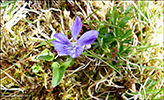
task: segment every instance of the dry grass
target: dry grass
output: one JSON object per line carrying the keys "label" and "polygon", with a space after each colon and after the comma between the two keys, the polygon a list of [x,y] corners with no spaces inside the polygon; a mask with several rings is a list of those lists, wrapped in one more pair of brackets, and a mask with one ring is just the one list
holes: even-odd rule
{"label": "dry grass", "polygon": [[[129,99],[140,100],[153,98],[153,99],[162,97],[164,93],[161,92],[157,94],[159,91],[163,91],[164,87],[163,53],[163,39],[162,41],[163,33],[163,2],[158,1],[144,2],[136,2],[112,1],[108,2],[96,1],[66,1],[42,1],[26,2],[18,0],[15,4],[13,3],[8,4],[6,7],[1,9],[1,32],[0,36],[1,44],[0,55],[1,53],[0,83],[1,99],[8,99],[6,98],[17,99],[21,98],[38,100],[45,99],[51,100],[86,99],[91,100],[95,99],[99,100],[122,99],[128,100]],[[131,18],[128,23],[128,27],[132,29],[132,33],[131,37],[133,40],[130,46],[134,48],[126,57],[120,56],[120,61],[125,65],[116,66],[121,69],[119,74],[100,59],[86,55],[82,55],[75,59],[74,60],[74,64],[66,70],[63,78],[57,87],[53,88],[52,85],[52,71],[51,62],[46,62],[42,60],[36,60],[37,56],[47,47],[55,55],[55,59],[52,61],[65,62],[68,57],[58,57],[56,52],[51,44],[46,44],[42,46],[36,47],[38,45],[49,39],[53,39],[53,35],[58,32],[64,33],[71,38],[69,33],[75,19],[75,15],[81,16],[82,21],[99,8],[101,9],[95,13],[85,21],[95,20],[98,21],[102,21],[106,20],[107,12],[109,10],[113,11],[113,6],[122,7],[124,12],[128,5],[133,5],[134,7],[131,12]],[[42,70],[37,73],[33,73],[31,68],[34,64],[38,64],[42,66]],[[114,62],[119,63],[115,57],[115,53],[109,52],[113,58],[106,61],[107,63]],[[89,24],[84,24],[81,33],[90,30]],[[92,26],[99,28],[99,23],[92,23]],[[106,57],[105,53],[101,54],[96,54],[100,57]],[[149,5],[143,7],[144,3]],[[13,5],[16,8],[12,9]],[[112,49],[117,50],[117,47]],[[147,46],[144,44],[149,43]],[[157,46],[153,45],[160,44]]]}

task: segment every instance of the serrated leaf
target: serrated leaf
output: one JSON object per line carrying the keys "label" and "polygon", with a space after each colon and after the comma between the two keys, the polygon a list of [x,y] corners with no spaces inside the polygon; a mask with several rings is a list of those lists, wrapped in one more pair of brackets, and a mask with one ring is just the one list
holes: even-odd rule
{"label": "serrated leaf", "polygon": [[52,85],[54,87],[56,87],[62,78],[65,72],[65,68],[66,70],[65,66],[59,66],[61,65],[57,62],[55,62],[52,64],[53,72]]}
{"label": "serrated leaf", "polygon": [[43,59],[42,60],[52,61],[54,57],[53,53],[52,53],[47,49],[46,49],[40,53],[37,58],[39,60]]}

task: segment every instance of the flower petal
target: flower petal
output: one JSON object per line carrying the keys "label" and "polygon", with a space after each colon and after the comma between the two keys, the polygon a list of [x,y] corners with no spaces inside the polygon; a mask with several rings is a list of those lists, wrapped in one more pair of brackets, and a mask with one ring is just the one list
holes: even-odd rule
{"label": "flower petal", "polygon": [[77,46],[76,51],[76,57],[77,57],[81,55],[84,49],[83,50],[82,46]]}
{"label": "flower petal", "polygon": [[86,32],[79,38],[80,39],[76,42],[79,43],[81,46],[91,44],[92,43],[97,39],[98,35],[98,31],[96,30],[91,30]]}
{"label": "flower petal", "polygon": [[83,45],[83,48],[86,49],[90,49],[91,48],[91,44],[87,45]]}
{"label": "flower petal", "polygon": [[72,36],[75,41],[77,40],[77,36],[78,36],[82,27],[82,25],[81,18],[78,16],[77,16],[74,23],[72,27]]}
{"label": "flower petal", "polygon": [[82,46],[77,46],[76,49],[77,50],[73,53],[68,54],[73,58],[76,58],[81,55],[84,49],[83,50]]}
{"label": "flower petal", "polygon": [[58,41],[54,40],[53,39],[52,43],[56,49],[59,56],[63,56],[68,55],[66,49],[65,51],[65,46],[68,44],[64,44]]}
{"label": "flower petal", "polygon": [[54,36],[57,42],[58,41],[61,43],[66,44],[70,44],[70,42],[67,37],[68,36],[63,35],[65,34],[60,33],[56,33],[55,35],[54,33]]}

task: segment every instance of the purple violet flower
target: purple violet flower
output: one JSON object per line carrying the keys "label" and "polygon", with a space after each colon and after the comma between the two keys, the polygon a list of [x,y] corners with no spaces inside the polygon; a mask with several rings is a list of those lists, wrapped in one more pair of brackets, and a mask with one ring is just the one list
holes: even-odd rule
{"label": "purple violet flower", "polygon": [[75,41],[76,42],[71,43],[65,35],[61,33],[58,33],[54,34],[54,36],[56,40],[53,40],[52,43],[56,49],[59,56],[64,56],[69,55],[73,58],[75,58],[79,56],[80,54],[81,56],[81,54],[85,48],[82,48],[86,45],[89,45],[95,41],[97,39],[98,35],[98,31],[96,30],[92,30],[85,32],[77,41],[77,38],[79,34],[82,27],[82,25],[81,18],[78,16],[77,16],[74,23],[72,27],[72,36]]}

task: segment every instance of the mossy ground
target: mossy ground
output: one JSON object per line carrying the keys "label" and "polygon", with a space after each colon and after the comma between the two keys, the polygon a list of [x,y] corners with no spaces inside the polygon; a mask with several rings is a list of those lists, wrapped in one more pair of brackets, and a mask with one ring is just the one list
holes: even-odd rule
{"label": "mossy ground", "polygon": [[[0,51],[1,57],[0,78],[1,80],[0,85],[1,99],[29,99],[40,100],[44,99],[51,100],[59,100],[63,99],[70,100],[76,99],[83,100],[87,99],[90,100],[96,99],[103,100],[119,100],[123,99],[146,100],[146,99],[159,100],[164,97],[164,79],[163,56],[163,1],[152,1],[148,2],[144,1],[97,1],[60,1],[51,0],[27,2],[17,0],[16,2],[12,1],[7,1],[3,0],[1,6],[1,21],[0,25],[1,29],[0,33],[1,47]],[[60,63],[67,61],[69,56],[59,57],[51,42],[47,41],[48,40],[53,39],[53,34],[60,32],[65,34],[71,39],[71,28],[76,17],[76,15],[80,16],[83,22],[81,34],[89,30],[94,29],[99,30],[99,36],[90,49],[85,51],[82,55],[75,59],[74,58],[74,63],[71,67],[67,68],[63,78],[57,87],[52,87],[52,82],[53,70],[51,66],[52,62],[56,61]],[[53,61],[38,60],[37,57],[44,49],[48,49],[53,53],[55,57]],[[42,68],[36,70],[31,66],[38,65]]]}

